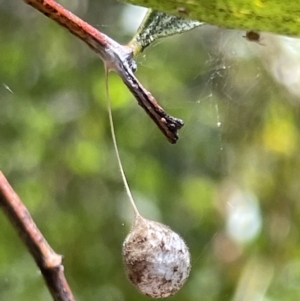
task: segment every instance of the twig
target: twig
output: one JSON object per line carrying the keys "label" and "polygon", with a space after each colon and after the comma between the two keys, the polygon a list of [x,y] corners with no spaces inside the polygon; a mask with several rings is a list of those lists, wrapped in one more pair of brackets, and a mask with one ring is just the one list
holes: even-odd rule
{"label": "twig", "polygon": [[23,0],[27,3],[32,6],[70,31],[74,35],[78,37],[82,40],[92,49],[98,54],[103,61],[107,70],[112,70],[118,73],[125,84],[134,96],[140,105],[157,125],[162,132],[168,139],[172,143],[176,143],[178,137],[177,132],[183,125],[183,121],[167,114],[157,102],[150,92],[146,90],[134,75],[133,73],[136,69],[136,64],[133,59],[133,49],[129,46],[123,46],[99,31],[70,12],[52,0]]}
{"label": "twig", "polygon": [[0,172],[0,206],[15,228],[24,243],[33,257],[41,272],[52,296],[55,301],[76,301],[67,282],[64,275],[64,268],[62,264],[62,256],[55,253],[43,236],[32,219],[27,209],[13,189],[1,171]]}

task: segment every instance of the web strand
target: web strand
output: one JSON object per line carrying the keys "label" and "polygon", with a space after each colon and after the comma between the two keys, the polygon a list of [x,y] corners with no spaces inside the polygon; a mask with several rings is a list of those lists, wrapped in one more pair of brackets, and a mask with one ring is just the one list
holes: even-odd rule
{"label": "web strand", "polygon": [[108,69],[105,65],[105,82],[106,96],[108,109],[109,119],[112,137],[113,142],[117,158],[118,164],[123,182],[125,187],[126,192],[133,209],[135,216],[136,217],[140,216],[140,214],[136,206],[129,187],[123,167],[121,161],[118,149],[115,133],[114,127],[112,114],[111,105],[109,94],[108,77]]}

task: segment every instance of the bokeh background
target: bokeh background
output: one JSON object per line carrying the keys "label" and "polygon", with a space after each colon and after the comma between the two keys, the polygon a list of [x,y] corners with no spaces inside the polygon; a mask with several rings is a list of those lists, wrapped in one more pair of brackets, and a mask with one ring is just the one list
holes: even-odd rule
{"label": "bokeh background", "polygon": [[[109,74],[109,86],[117,138],[124,167],[138,207],[144,217],[166,223],[186,240],[192,256],[192,272],[185,286],[169,300],[244,301],[298,300],[300,296],[300,243],[299,238],[300,216],[300,111],[300,40],[262,33],[259,43],[248,41],[243,31],[223,29],[212,26],[203,26],[190,32],[158,41],[137,58],[138,66],[137,76],[169,113],[185,120],[178,143],[171,146],[133,98],[116,74]],[[124,191],[112,143],[106,105],[104,69],[101,61],[88,47],[65,30],[20,0],[2,1],[0,5],[0,168],[28,208],[37,224],[53,248],[64,257],[65,273],[77,300],[94,301],[150,300],[138,292],[128,281],[123,270],[121,252],[122,244],[133,222],[133,214]],[[32,259],[4,215],[0,214],[0,301],[52,300]],[[97,28],[124,44],[131,39],[145,11],[113,0],[65,1],[59,2]]]}

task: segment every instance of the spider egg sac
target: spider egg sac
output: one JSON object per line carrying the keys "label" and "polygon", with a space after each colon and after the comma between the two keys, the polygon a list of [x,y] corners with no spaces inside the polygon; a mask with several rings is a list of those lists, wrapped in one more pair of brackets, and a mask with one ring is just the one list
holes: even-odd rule
{"label": "spider egg sac", "polygon": [[140,216],[136,216],[135,223],[131,231],[126,238],[123,244],[123,259],[127,276],[134,286],[144,294],[154,298],[162,298],[170,296],[174,294],[182,287],[189,275],[190,269],[190,254],[188,248],[182,238],[168,227],[160,223],[148,220]]}

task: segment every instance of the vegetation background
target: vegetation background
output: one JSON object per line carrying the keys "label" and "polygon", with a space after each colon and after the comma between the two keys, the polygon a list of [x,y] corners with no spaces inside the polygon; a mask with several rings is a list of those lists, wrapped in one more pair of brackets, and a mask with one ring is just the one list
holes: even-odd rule
{"label": "vegetation background", "polygon": [[[204,26],[190,32],[159,41],[139,56],[137,76],[169,113],[186,121],[178,143],[171,146],[136,102],[116,74],[110,74],[109,83],[117,138],[125,170],[139,209],[145,217],[165,223],[182,235],[190,248],[193,266],[190,278],[181,291],[169,300],[192,300],[213,301],[299,300],[300,296],[300,242],[299,237],[300,215],[300,143],[300,79],[299,40],[262,33],[259,43],[247,41],[243,31],[221,29],[213,26]],[[124,191],[113,148],[106,107],[104,70],[101,60],[83,43],[22,1],[0,1],[0,167],[31,213],[37,224],[54,249],[64,256],[65,272],[77,300],[132,300],[147,300],[127,280],[122,266],[121,247],[133,221],[133,215]],[[37,268],[4,215],[0,214],[0,301],[52,300]],[[59,2],[97,28],[123,44],[130,40],[143,14],[131,6],[111,0],[65,1]]]}

